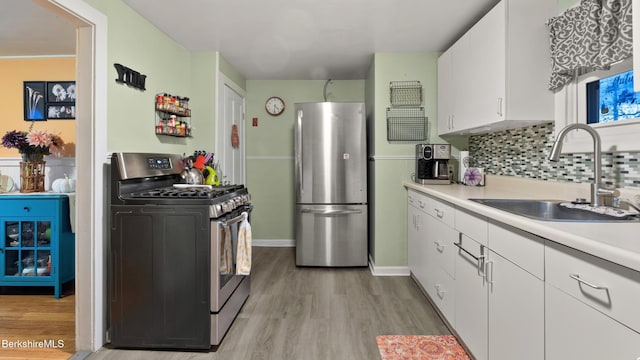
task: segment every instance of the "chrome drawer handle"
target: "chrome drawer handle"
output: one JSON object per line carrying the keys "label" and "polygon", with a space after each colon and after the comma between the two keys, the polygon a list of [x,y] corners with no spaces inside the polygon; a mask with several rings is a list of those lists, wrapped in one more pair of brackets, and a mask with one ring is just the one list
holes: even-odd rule
{"label": "chrome drawer handle", "polygon": [[434,243],[436,246],[437,251],[441,253],[444,251],[445,246],[440,243],[441,242],[437,240],[435,241],[434,242]]}
{"label": "chrome drawer handle", "polygon": [[444,298],[444,295],[446,291],[442,290],[441,291],[441,286],[438,284],[437,284],[433,287],[435,287],[437,295],[442,299]]}
{"label": "chrome drawer handle", "polygon": [[569,277],[577,281],[582,284],[586,285],[594,289],[608,291],[608,288],[606,287],[596,285],[586,281],[580,278],[579,274],[573,274]]}
{"label": "chrome drawer handle", "polygon": [[440,211],[438,208],[434,208],[434,212],[435,211],[438,218],[443,218],[444,214],[444,211]]}

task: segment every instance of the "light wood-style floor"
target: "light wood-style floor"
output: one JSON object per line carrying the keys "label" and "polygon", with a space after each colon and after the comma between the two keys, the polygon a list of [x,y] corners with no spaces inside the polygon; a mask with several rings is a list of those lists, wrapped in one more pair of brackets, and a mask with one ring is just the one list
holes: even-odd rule
{"label": "light wood-style floor", "polygon": [[[4,287],[0,296],[0,359],[27,359],[31,360],[42,359],[67,359],[75,353],[75,296],[72,291],[65,291],[65,296],[56,300],[50,287],[21,289]],[[47,342],[48,347],[39,347],[41,342]]]}
{"label": "light wood-style floor", "polygon": [[295,266],[295,248],[268,248],[258,247],[253,249],[253,261],[251,293],[240,314],[216,351],[206,352],[181,352],[103,349],[89,356],[90,360],[115,359],[119,360],[138,359],[203,359],[247,359],[354,360],[380,359],[375,336],[404,334],[425,335],[450,334],[447,329],[411,278],[407,277],[373,277],[368,268],[345,269],[299,268]]}

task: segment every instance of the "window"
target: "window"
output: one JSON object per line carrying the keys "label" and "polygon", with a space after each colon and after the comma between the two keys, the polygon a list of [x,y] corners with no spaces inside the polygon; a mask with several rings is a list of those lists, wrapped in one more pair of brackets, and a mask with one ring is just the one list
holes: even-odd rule
{"label": "window", "polygon": [[586,98],[587,124],[596,124],[640,118],[640,93],[634,91],[634,75],[633,70],[629,70],[586,83]]}
{"label": "window", "polygon": [[[603,83],[612,82],[617,78],[619,83],[629,79],[624,75],[632,70],[632,58],[614,65],[607,71],[594,71],[579,77],[577,82],[573,82],[557,93],[555,98],[556,108],[556,132],[568,125],[576,122],[588,124],[597,130],[602,140],[602,151],[640,151],[640,145],[640,114],[635,110],[626,109],[628,103],[640,107],[640,101],[636,100],[637,104],[630,100],[630,91],[624,91],[619,100],[606,100],[604,110],[600,101],[599,88],[597,96],[589,96],[588,84],[597,83],[600,88]],[[591,152],[593,148],[593,141],[587,132],[576,131],[569,134],[563,148],[563,153],[576,152]],[[618,121],[599,121],[602,115],[606,115],[615,111],[615,105],[618,109],[618,113],[626,114],[622,120],[618,114]],[[596,121],[586,122],[590,116],[588,112],[595,114]],[[626,115],[636,112],[632,117]],[[633,93],[634,100],[638,94]],[[604,91],[607,97],[606,85]],[[604,120],[608,116],[602,116]]]}

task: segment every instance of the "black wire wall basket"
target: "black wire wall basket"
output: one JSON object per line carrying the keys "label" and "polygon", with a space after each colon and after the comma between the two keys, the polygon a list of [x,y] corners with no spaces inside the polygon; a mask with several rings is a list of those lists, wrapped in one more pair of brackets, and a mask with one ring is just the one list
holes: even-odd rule
{"label": "black wire wall basket", "polygon": [[422,141],[428,139],[428,120],[425,116],[425,112],[423,107],[418,108],[387,108],[387,141]]}
{"label": "black wire wall basket", "polygon": [[422,86],[420,81],[390,81],[390,103],[392,107],[401,107],[405,106],[410,107],[418,107],[422,105],[423,98],[422,93]]}

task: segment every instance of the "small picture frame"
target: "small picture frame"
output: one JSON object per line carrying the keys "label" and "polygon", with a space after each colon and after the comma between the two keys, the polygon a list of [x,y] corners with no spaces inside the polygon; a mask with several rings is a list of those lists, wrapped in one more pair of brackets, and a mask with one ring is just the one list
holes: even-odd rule
{"label": "small picture frame", "polygon": [[47,82],[47,90],[46,103],[75,103],[76,99],[76,86],[75,81],[53,81],[51,82]]}
{"label": "small picture frame", "polygon": [[45,107],[46,97],[46,82],[42,81],[25,81],[23,84],[23,97],[24,119],[26,121],[46,121]]}
{"label": "small picture frame", "polygon": [[75,103],[47,103],[47,119],[53,120],[60,119],[75,119]]}

